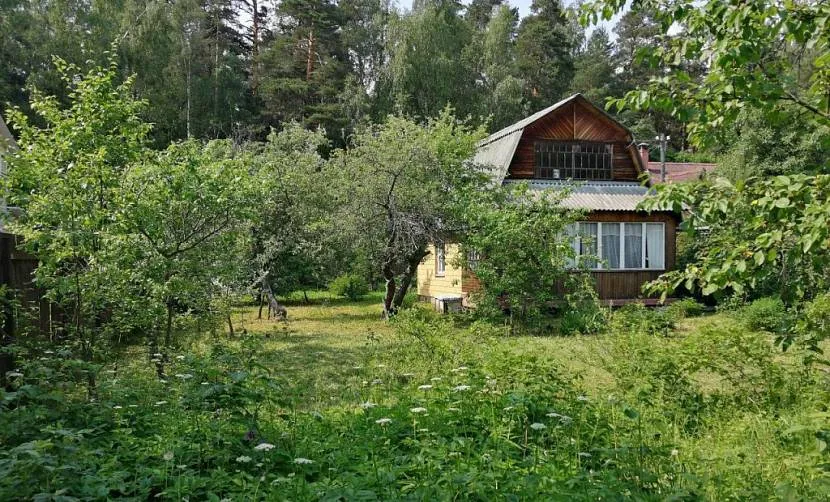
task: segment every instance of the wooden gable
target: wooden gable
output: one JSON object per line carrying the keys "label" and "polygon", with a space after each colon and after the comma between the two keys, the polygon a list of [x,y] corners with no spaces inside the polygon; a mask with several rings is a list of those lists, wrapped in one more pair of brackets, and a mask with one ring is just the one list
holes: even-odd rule
{"label": "wooden gable", "polygon": [[632,137],[626,129],[580,96],[529,125],[524,130],[508,170],[507,178],[518,179],[529,179],[534,177],[535,169],[534,143],[539,140],[600,142],[614,144],[614,152],[612,179],[616,181],[638,181],[639,172],[635,163],[636,150],[631,146]]}

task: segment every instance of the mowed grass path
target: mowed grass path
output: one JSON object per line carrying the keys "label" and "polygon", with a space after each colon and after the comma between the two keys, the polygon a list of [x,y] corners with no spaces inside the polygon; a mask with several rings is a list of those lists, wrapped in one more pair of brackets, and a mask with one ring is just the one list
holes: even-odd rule
{"label": "mowed grass path", "polygon": [[[301,409],[321,411],[327,407],[353,404],[365,398],[363,391],[372,379],[394,378],[398,375],[418,369],[398,367],[389,350],[395,342],[393,323],[383,320],[381,314],[382,292],[373,292],[358,302],[334,297],[327,292],[308,292],[308,302],[301,293],[293,295],[286,303],[288,310],[287,322],[267,318],[267,308],[263,308],[262,318],[258,319],[258,306],[238,307],[233,315],[235,332],[251,337],[262,337],[261,353],[256,355],[259,362],[272,368],[284,377],[293,394],[293,404]],[[614,379],[604,367],[609,359],[609,335],[583,336],[506,336],[497,343],[513,352],[553,361],[571,375],[579,379],[586,392],[600,396],[614,391]],[[697,331],[736,322],[724,313],[682,320],[670,337],[663,342],[670,345]],[[697,374],[696,379],[709,391],[717,390],[722,383],[720,378],[706,374]],[[791,359],[794,364],[798,359],[781,353],[781,359]]]}

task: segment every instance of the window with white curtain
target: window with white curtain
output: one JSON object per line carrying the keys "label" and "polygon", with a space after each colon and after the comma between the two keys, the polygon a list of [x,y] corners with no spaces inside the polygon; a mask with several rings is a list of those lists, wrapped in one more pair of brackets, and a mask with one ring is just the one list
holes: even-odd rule
{"label": "window with white curtain", "polygon": [[[661,270],[665,268],[665,232],[663,223],[637,222],[582,222],[567,226],[566,232],[578,261],[568,260],[567,267],[572,268],[578,264],[593,269],[618,270]],[[599,263],[595,257],[600,257]]]}
{"label": "window with white curtain", "polygon": [[600,252],[600,256],[605,263],[602,268],[616,269],[620,268],[621,262],[621,253],[622,243],[619,223],[608,223],[602,222],[600,231],[601,235],[600,242],[601,247]]}
{"label": "window with white curtain", "polygon": [[437,243],[435,246],[436,272],[436,276],[445,276],[446,264],[445,247],[444,243]]}
{"label": "window with white curtain", "polygon": [[645,264],[644,268],[651,269],[665,269],[665,246],[664,225],[661,223],[645,223],[646,232],[645,237],[646,246],[645,247]]}
{"label": "window with white curtain", "polygon": [[640,223],[623,223],[624,235],[624,264],[626,269],[643,268],[643,225]]}

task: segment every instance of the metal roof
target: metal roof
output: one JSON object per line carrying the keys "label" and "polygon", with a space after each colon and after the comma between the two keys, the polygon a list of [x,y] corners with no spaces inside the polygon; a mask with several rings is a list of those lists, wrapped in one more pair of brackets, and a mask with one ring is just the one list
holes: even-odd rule
{"label": "metal roof", "polygon": [[[638,211],[637,207],[653,190],[636,182],[597,181],[576,182],[560,180],[533,180],[528,183],[531,191],[541,195],[544,190],[561,190],[569,188],[573,191],[562,201],[561,206],[572,209],[584,209],[596,211]],[[522,182],[520,180],[504,180],[505,184]]]}

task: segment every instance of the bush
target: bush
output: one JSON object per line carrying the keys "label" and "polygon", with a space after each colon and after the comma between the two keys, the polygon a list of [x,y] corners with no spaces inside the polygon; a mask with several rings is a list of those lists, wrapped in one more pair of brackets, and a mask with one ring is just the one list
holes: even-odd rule
{"label": "bush", "polygon": [[358,300],[368,293],[369,289],[365,281],[359,276],[355,274],[346,274],[338,277],[332,281],[329,287],[331,293],[337,296],[344,297],[350,300]]}
{"label": "bush", "polygon": [[612,317],[611,322],[612,329],[616,332],[621,333],[641,333],[651,335],[659,335],[668,336],[669,332],[675,327],[676,313],[668,308],[649,308],[640,303],[633,303],[624,306],[615,312]]}
{"label": "bush", "polygon": [[592,285],[584,282],[575,284],[575,290],[565,297],[568,310],[564,314],[560,323],[560,333],[565,335],[582,334],[595,334],[600,332],[605,328],[607,321],[607,312],[599,303],[597,294]]}
{"label": "bush", "polygon": [[784,302],[779,298],[773,297],[759,298],[741,309],[740,316],[747,328],[757,331],[766,331],[774,333],[781,333],[786,331],[789,324],[789,317]]}
{"label": "bush", "polygon": [[691,298],[686,298],[670,304],[667,309],[672,316],[677,320],[689,317],[693,317],[701,315],[704,311],[705,306]]}

